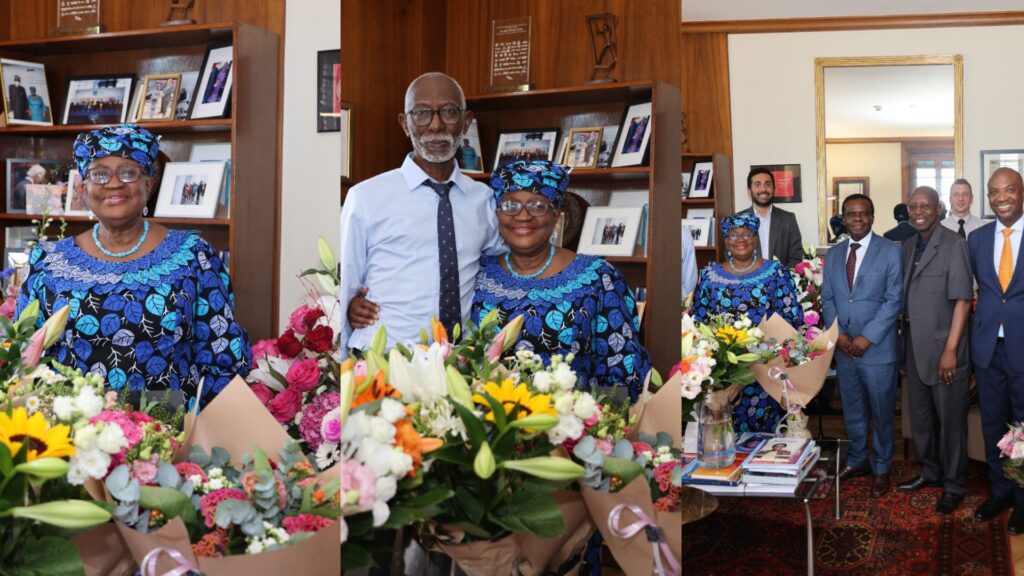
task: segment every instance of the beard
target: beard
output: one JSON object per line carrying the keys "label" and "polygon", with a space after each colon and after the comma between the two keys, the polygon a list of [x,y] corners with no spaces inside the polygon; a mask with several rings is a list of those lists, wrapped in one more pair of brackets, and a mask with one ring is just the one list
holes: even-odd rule
{"label": "beard", "polygon": [[[461,131],[458,135],[453,135],[448,133],[432,134],[426,134],[418,136],[413,133],[410,134],[410,139],[417,155],[427,161],[433,163],[444,163],[453,159],[458,151],[458,146],[454,143],[462,136]],[[444,142],[448,144],[448,152],[434,151],[430,150],[427,145],[433,142]]]}
{"label": "beard", "polygon": [[752,203],[762,208],[772,206],[773,197],[769,196],[768,198],[764,200],[760,199],[758,195],[752,195]]}

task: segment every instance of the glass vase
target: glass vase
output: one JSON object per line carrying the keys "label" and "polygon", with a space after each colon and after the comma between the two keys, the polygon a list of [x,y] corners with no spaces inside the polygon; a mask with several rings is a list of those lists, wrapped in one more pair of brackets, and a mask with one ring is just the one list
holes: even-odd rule
{"label": "glass vase", "polygon": [[735,435],[732,418],[731,402],[729,396],[730,390],[707,391],[699,411],[700,417],[698,431],[698,458],[704,468],[714,470],[725,468],[729,466],[734,462],[736,451]]}

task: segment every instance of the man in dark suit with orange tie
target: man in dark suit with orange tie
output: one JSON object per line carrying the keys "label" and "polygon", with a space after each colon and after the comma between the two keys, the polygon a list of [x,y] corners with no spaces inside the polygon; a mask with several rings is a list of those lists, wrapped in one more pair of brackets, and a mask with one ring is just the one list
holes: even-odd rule
{"label": "man in dark suit with orange tie", "polygon": [[971,332],[971,354],[980,398],[981,418],[992,495],[975,511],[975,519],[984,521],[994,518],[1003,510],[1013,507],[1007,529],[1011,535],[1024,534],[1024,490],[1003,474],[999,449],[996,444],[1007,431],[1007,424],[1024,420],[1024,356],[1020,353],[1024,348],[1024,261],[1021,257],[1021,239],[1024,234],[1024,188],[1020,173],[1008,168],[1000,168],[993,173],[987,184],[987,196],[996,220],[974,231],[968,238],[971,262],[978,288],[978,299]]}

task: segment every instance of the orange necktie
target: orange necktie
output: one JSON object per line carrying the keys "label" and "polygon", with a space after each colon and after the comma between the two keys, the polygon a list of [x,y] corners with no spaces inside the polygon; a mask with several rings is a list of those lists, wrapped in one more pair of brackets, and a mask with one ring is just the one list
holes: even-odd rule
{"label": "orange necktie", "polygon": [[1013,260],[1012,249],[1010,241],[1010,237],[1014,230],[1011,228],[1006,228],[1003,230],[1004,238],[1004,242],[1001,255],[998,272],[998,277],[1004,294],[1007,290],[1013,275]]}

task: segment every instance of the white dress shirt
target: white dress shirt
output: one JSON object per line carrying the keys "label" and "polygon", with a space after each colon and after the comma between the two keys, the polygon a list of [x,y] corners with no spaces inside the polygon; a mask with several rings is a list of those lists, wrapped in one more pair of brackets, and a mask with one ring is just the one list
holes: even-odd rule
{"label": "white dress shirt", "polygon": [[771,259],[770,246],[770,226],[772,214],[772,208],[770,207],[766,216],[761,216],[756,207],[752,207],[753,213],[759,218],[759,228],[757,233],[759,238],[761,252],[759,256],[765,259]]}
{"label": "white dress shirt", "polygon": [[[387,327],[388,346],[419,340],[419,329],[429,329],[429,318],[438,316],[440,279],[437,228],[438,194],[423,183],[430,177],[413,161],[414,154],[410,153],[400,168],[376,176],[353,187],[347,194],[341,216],[341,268],[340,297],[342,305],[342,348],[367,349],[380,324]],[[496,255],[504,250],[498,231],[494,198],[490,187],[467,177],[456,166],[448,180],[454,183],[450,193],[458,252],[461,312],[465,318],[469,315],[481,254]],[[378,322],[367,328],[353,330],[348,323],[345,311],[349,302],[363,286],[368,288],[367,298],[381,307]]]}
{"label": "white dress shirt", "polygon": [[[987,223],[987,220],[979,218],[969,213],[965,218],[963,216],[965,236],[969,236],[973,231]],[[948,217],[940,222],[941,225],[955,232],[959,231],[959,221],[962,217],[950,213]]]}
{"label": "white dress shirt", "polygon": [[851,245],[856,242],[860,245],[856,252],[857,252],[857,259],[855,264],[854,279],[854,284],[855,284],[857,276],[865,258],[864,258],[874,233],[870,231],[865,237],[857,241],[850,238],[850,244],[847,249],[846,258],[844,261],[844,267],[849,258],[849,253],[851,249]]}
{"label": "white dress shirt", "polygon": [[[995,270],[998,278],[999,267],[1005,239],[1003,230],[1009,228],[1014,229],[1010,236],[1010,242],[1012,253],[1011,265],[1015,267],[1021,245],[1021,240],[1024,235],[1024,217],[1020,218],[1009,227],[1005,226],[997,218],[995,232],[993,261]],[[1004,337],[1004,333],[1002,324],[1000,324],[999,333],[999,337]]]}

